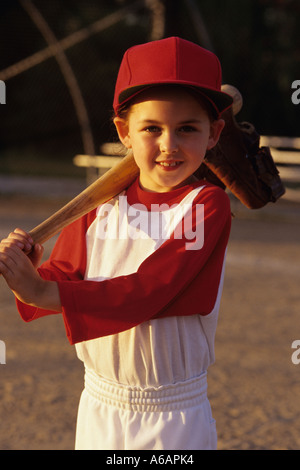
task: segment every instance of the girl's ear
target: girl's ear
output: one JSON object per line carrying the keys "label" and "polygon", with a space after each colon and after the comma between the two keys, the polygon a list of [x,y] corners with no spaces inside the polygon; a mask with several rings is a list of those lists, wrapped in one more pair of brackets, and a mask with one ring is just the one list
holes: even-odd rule
{"label": "girl's ear", "polygon": [[126,120],[119,117],[115,117],[113,122],[114,122],[120,140],[127,149],[131,148],[130,138],[129,133],[128,123]]}
{"label": "girl's ear", "polygon": [[210,135],[208,143],[207,150],[209,150],[215,146],[218,142],[222,131],[225,125],[225,121],[223,119],[219,119],[212,122],[211,125]]}

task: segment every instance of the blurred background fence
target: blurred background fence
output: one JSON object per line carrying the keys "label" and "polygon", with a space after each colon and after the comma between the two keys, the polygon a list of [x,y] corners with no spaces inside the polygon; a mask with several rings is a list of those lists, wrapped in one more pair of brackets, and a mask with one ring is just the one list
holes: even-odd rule
{"label": "blurred background fence", "polygon": [[299,36],[300,2],[296,0],[229,0],[222,2],[215,0],[54,0],[47,2],[40,0],[2,0],[0,6],[0,79],[6,84],[6,105],[0,105],[0,174],[82,176],[85,170],[73,164],[74,154],[98,155],[103,142],[114,141],[116,137],[111,118],[114,85],[120,61],[125,50],[135,44],[172,35],[177,35],[193,41],[213,51],[220,57],[223,68],[223,82],[236,86],[244,96],[244,105],[238,119],[252,122],[260,134],[270,136],[299,137],[300,105],[292,103],[292,83],[300,77],[300,43]]}

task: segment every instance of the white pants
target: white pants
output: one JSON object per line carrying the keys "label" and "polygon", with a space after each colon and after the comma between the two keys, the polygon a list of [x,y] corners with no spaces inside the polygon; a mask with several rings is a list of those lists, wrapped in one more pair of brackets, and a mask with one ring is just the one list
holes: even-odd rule
{"label": "white pants", "polygon": [[215,423],[212,417],[210,405],[207,396],[207,388],[206,373],[194,379],[172,385],[143,389],[129,387],[101,380],[94,372],[87,370],[85,376],[85,387],[82,393],[79,406],[76,435],[76,450],[197,450],[201,449],[214,450],[217,446],[217,439]]}

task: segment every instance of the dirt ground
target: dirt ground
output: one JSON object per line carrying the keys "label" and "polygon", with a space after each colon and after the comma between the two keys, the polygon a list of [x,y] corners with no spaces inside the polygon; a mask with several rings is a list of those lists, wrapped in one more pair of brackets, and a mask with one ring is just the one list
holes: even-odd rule
{"label": "dirt ground", "polygon": [[[292,363],[292,342],[300,338],[300,297],[299,290],[300,268],[300,205],[283,200],[256,211],[250,211],[233,199],[231,208],[235,213],[228,251],[225,281],[216,341],[216,361],[209,371],[209,395],[217,427],[219,439],[219,449],[247,450],[264,449],[300,449],[300,365]],[[48,450],[73,449],[78,402],[83,385],[83,368],[66,338],[63,323],[59,314],[28,324],[19,319],[12,295],[6,287],[4,280],[0,278],[0,339],[6,344],[6,364],[0,365],[0,450]],[[30,230],[61,205],[61,201],[9,195],[0,197],[0,238],[17,226]],[[45,257],[50,251],[55,239],[47,243]]]}

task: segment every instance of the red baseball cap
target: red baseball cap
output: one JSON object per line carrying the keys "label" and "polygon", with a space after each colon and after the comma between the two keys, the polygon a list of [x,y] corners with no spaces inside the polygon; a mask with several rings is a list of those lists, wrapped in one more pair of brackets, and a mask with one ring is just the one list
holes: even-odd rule
{"label": "red baseball cap", "polygon": [[190,87],[197,91],[209,101],[218,116],[232,105],[232,97],[221,91],[222,77],[221,65],[216,55],[194,43],[177,37],[172,37],[146,43],[129,48],[124,55],[120,67],[116,83],[113,107],[116,114],[125,103],[147,88],[164,84],[172,84]]}

